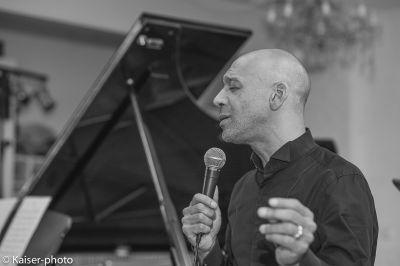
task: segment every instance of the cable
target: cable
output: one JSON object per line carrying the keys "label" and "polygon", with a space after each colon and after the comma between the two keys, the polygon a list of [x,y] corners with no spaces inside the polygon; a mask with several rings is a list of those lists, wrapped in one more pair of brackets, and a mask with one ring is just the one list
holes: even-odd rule
{"label": "cable", "polygon": [[199,245],[201,241],[202,234],[201,233],[196,236],[196,242],[194,250],[194,266],[201,266],[200,263],[199,259],[198,254]]}

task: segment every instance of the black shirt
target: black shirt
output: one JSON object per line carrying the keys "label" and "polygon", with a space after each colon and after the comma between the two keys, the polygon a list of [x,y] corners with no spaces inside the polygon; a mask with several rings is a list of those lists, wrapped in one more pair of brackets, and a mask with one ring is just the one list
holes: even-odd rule
{"label": "black shirt", "polygon": [[221,256],[218,243],[204,261],[205,265],[238,265],[243,266],[276,265],[274,245],[266,240],[258,231],[259,225],[267,222],[257,216],[257,209],[262,206],[268,206],[268,200],[272,197],[279,197],[296,198],[314,213],[317,230],[314,235],[315,239],[310,248],[318,258],[324,261],[323,265],[348,266],[370,266],[374,264],[378,230],[378,226],[374,202],[368,184],[360,170],[355,166],[337,155],[315,144],[309,129],[303,135],[292,141],[288,142],[272,155],[267,164],[263,167],[260,159],[253,153],[252,158],[256,168],[246,174],[236,183],[232,193],[228,211],[228,225],[226,233],[226,244],[224,250],[225,256]]}

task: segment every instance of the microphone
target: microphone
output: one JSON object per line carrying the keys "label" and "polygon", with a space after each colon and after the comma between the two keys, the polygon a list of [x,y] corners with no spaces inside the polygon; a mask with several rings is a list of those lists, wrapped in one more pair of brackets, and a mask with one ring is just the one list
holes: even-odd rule
{"label": "microphone", "polygon": [[[203,194],[213,199],[213,197],[218,180],[220,171],[221,168],[225,165],[226,159],[225,153],[221,149],[213,147],[208,150],[207,151],[204,156],[204,162],[206,167],[203,184],[202,193]],[[198,251],[200,240],[201,242],[202,233],[196,234],[196,242],[194,258],[194,265],[197,266],[198,264]]]}
{"label": "microphone", "polygon": [[203,184],[202,193],[203,194],[213,199],[213,197],[218,180],[220,171],[221,168],[225,165],[226,159],[225,153],[221,149],[213,147],[208,150],[207,151],[204,156],[204,162],[206,167]]}

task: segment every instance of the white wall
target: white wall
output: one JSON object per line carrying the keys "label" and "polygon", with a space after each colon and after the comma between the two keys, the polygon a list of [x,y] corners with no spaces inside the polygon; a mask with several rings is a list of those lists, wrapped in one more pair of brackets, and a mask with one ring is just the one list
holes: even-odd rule
{"label": "white wall", "polygon": [[[400,230],[398,225],[400,218],[400,194],[390,183],[391,178],[400,176],[400,159],[398,153],[400,146],[398,138],[400,131],[400,106],[398,102],[400,98],[400,54],[397,49],[400,45],[400,7],[381,8],[378,13],[382,22],[383,32],[375,52],[376,64],[371,76],[364,74],[356,68],[350,69],[333,68],[321,73],[312,74],[312,90],[307,111],[307,122],[316,137],[330,137],[335,139],[340,153],[361,168],[368,180],[375,198],[380,226],[380,232],[376,266],[397,265],[400,260]],[[40,0],[32,1],[16,0],[10,1],[0,0],[0,10],[41,17],[47,19],[122,33],[127,31],[142,11],[148,11],[180,17],[254,29],[255,34],[244,50],[250,50],[269,46],[268,39],[263,30],[262,18],[263,14],[259,10],[239,4],[235,1],[199,0],[118,0],[114,1],[96,0],[71,0],[65,1]],[[110,46],[96,46],[77,41],[67,41],[44,36],[34,36],[26,33],[7,30],[5,25],[0,25],[0,38],[6,40],[8,55],[17,59],[22,66],[49,74],[51,79],[49,85],[60,105],[55,113],[47,117],[45,121],[60,130],[115,48]],[[26,115],[24,119],[35,119],[44,117],[36,110]]]}
{"label": "white wall", "polygon": [[45,114],[38,105],[33,102],[26,109],[21,111],[21,123],[40,120],[40,122],[48,125],[53,128],[58,132],[64,127],[72,112],[78,104],[114,50],[109,47],[94,46],[88,43],[84,43],[71,40],[52,38],[48,36],[33,35],[26,32],[11,31],[0,28],[0,35],[2,39],[6,41],[6,48],[7,56],[17,60],[18,64],[25,69],[33,70],[40,73],[44,73],[49,76],[47,87],[57,103],[56,109],[51,114]]}
{"label": "white wall", "polygon": [[375,70],[369,78],[362,78],[355,70],[350,76],[349,90],[351,94],[350,113],[350,157],[361,168],[368,178],[372,190],[374,194],[380,226],[380,234],[377,265],[399,265],[400,257],[400,232],[399,228],[400,214],[400,194],[391,183],[391,179],[395,177],[400,178],[400,140],[400,54],[398,50],[400,46],[400,8],[381,11],[380,16],[383,26],[383,35],[376,48],[376,61]]}

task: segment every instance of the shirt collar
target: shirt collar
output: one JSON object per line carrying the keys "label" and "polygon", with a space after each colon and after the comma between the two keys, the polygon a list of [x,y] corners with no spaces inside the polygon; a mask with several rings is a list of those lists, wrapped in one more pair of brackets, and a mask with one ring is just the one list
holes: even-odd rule
{"label": "shirt collar", "polygon": [[317,145],[314,140],[310,131],[307,127],[306,132],[297,138],[292,141],[289,141],[286,143],[275,152],[265,166],[262,165],[262,160],[253,152],[251,156],[251,159],[257,170],[259,178],[257,178],[261,183],[278,171],[285,168],[292,162],[296,160],[304,155],[313,148]]}

